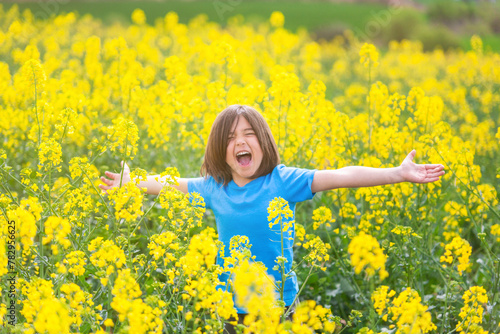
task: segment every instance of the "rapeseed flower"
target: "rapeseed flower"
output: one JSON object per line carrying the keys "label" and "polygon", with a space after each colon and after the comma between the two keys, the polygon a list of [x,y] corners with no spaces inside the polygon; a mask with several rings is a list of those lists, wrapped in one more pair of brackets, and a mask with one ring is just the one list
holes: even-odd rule
{"label": "rapeseed flower", "polygon": [[396,333],[400,334],[413,333],[427,333],[437,329],[432,320],[431,314],[427,311],[428,307],[421,304],[421,299],[417,291],[415,291],[410,288],[406,288],[396,297],[392,301],[392,306],[388,308],[389,312],[391,315],[391,320],[396,322],[397,329]]}
{"label": "rapeseed flower", "polygon": [[331,310],[315,303],[317,302],[310,300],[300,303],[296,309],[293,316],[292,326],[291,328],[293,333],[314,333],[319,330],[323,333],[333,333],[336,328],[336,323],[331,313]]}
{"label": "rapeseed flower", "polygon": [[326,227],[331,227],[331,223],[335,222],[335,219],[332,218],[332,213],[330,209],[326,207],[322,206],[314,210],[312,218],[314,222],[313,227],[314,230],[319,229],[317,228],[325,223]]}
{"label": "rapeseed flower", "polygon": [[[329,260],[329,256],[328,251],[331,247],[330,244],[323,242],[320,237],[316,236],[308,236],[308,241],[303,244],[303,247],[309,251],[309,253],[304,259],[308,262],[314,264],[318,261],[321,262]],[[322,270],[326,270],[326,268],[322,268]]]}
{"label": "rapeseed flower", "polygon": [[[121,268],[125,264],[126,260],[124,251],[111,240],[103,241],[103,237],[97,237],[90,242],[88,248],[89,252],[93,252],[90,258],[91,263],[97,267],[101,268],[106,269],[106,275],[108,276],[115,272],[115,268]],[[107,279],[105,279],[101,282],[107,283]]]}
{"label": "rapeseed flower", "polygon": [[86,261],[85,253],[81,251],[72,251],[66,255],[66,257],[63,261],[63,263],[67,265],[69,267],[68,271],[76,276],[82,276],[85,272],[85,270],[84,266],[85,266],[87,259]]}
{"label": "rapeseed flower", "polygon": [[379,65],[378,58],[379,58],[379,54],[376,48],[373,44],[365,43],[364,43],[360,50],[359,54],[360,56],[360,63],[362,63],[365,67],[369,67],[370,66],[375,68]]}
{"label": "rapeseed flower", "polygon": [[483,305],[488,302],[488,297],[486,291],[483,287],[479,286],[473,286],[463,294],[462,298],[464,302],[464,306],[461,308],[459,316],[463,320],[457,324],[457,331],[460,332],[468,331],[471,327],[475,326],[479,333],[483,329],[478,327],[477,326],[483,322],[483,315],[484,309]]}
{"label": "rapeseed flower", "polygon": [[470,267],[469,259],[472,251],[471,247],[467,241],[459,237],[455,237],[450,243],[445,246],[445,254],[440,258],[440,262],[444,262],[451,265],[455,264],[455,260],[458,261],[457,265],[457,269],[460,275]]}
{"label": "rapeseed flower", "polygon": [[34,239],[37,233],[37,227],[36,223],[39,218],[31,212],[21,207],[15,208],[17,209],[7,211],[7,215],[10,221],[14,221],[18,223],[16,237],[20,238],[21,243],[16,243],[16,248],[17,250],[21,249],[21,244],[23,247],[23,252],[28,252],[30,247],[34,244]]}
{"label": "rapeseed flower", "polygon": [[[45,221],[44,226],[44,231],[47,236],[42,238],[42,244],[48,244],[53,240],[59,245],[66,249],[71,246],[71,242],[67,239],[67,235],[71,233],[71,227],[68,220],[66,219],[54,216],[51,216]],[[59,251],[58,246],[55,244],[50,246],[54,255],[57,255]]]}
{"label": "rapeseed flower", "polygon": [[356,274],[360,274],[363,270],[367,277],[373,277],[378,270],[380,280],[382,280],[389,276],[388,272],[385,269],[385,264],[387,256],[384,254],[376,238],[361,231],[360,234],[354,237],[349,244],[348,251],[351,257],[351,264],[354,268]]}
{"label": "rapeseed flower", "polygon": [[131,17],[132,21],[133,22],[138,25],[143,25],[146,21],[146,16],[143,10],[139,9],[135,9],[132,13]]}
{"label": "rapeseed flower", "polygon": [[[390,290],[388,286],[379,286],[372,294],[371,298],[374,305],[374,307],[376,311],[379,315],[382,315],[387,308],[389,303],[390,303],[390,298],[391,298],[397,293],[393,290],[388,291]],[[386,315],[384,320],[388,320]]]}
{"label": "rapeseed flower", "polygon": [[107,128],[107,132],[110,142],[110,149],[112,152],[119,151],[124,159],[130,158],[132,161],[137,152],[139,136],[139,132],[136,124],[131,120],[122,117],[113,120],[113,126]]}
{"label": "rapeseed flower", "polygon": [[176,258],[171,252],[179,249],[180,247],[179,243],[173,241],[177,241],[177,236],[172,232],[168,231],[161,234],[160,235],[156,234],[152,236],[148,245],[148,249],[150,250],[149,254],[152,255],[155,260],[163,259],[163,265],[167,266],[166,265],[170,262],[176,260]]}
{"label": "rapeseed flower", "polygon": [[[29,90],[30,96],[35,96],[36,99],[35,94],[40,94],[44,90],[47,79],[44,69],[41,65],[39,60],[35,59],[30,59],[25,61],[15,78],[17,84],[15,85],[23,91]],[[38,50],[35,51],[38,53]],[[19,61],[23,62],[22,60]]]}
{"label": "rapeseed flower", "polygon": [[38,168],[41,170],[48,170],[55,167],[60,171],[61,170],[59,166],[62,161],[62,150],[60,145],[54,138],[50,138],[50,139],[43,141],[40,145],[38,154],[39,158],[39,163]]}
{"label": "rapeseed flower", "polygon": [[69,310],[65,304],[54,296],[53,286],[53,282],[34,277],[31,282],[24,281],[20,281],[22,294],[27,297],[22,301],[23,307],[20,312],[25,317],[27,322],[26,327],[26,332],[31,333],[39,332],[52,334],[61,333],[69,333],[71,323],[71,319],[69,315]]}
{"label": "rapeseed flower", "polygon": [[293,231],[294,221],[288,219],[293,216],[293,212],[289,207],[287,201],[280,197],[274,199],[270,202],[267,210],[268,214],[269,228],[273,230],[273,226],[279,225],[280,230],[276,232],[282,234],[286,233],[289,239],[292,237]]}
{"label": "rapeseed flower", "polygon": [[491,228],[491,234],[495,236],[496,236],[496,241],[499,242],[500,242],[500,224],[493,224]]}
{"label": "rapeseed flower", "polygon": [[244,260],[237,265],[234,270],[234,278],[233,285],[236,298],[236,304],[248,310],[249,314],[245,317],[244,323],[247,327],[244,333],[261,332],[271,333],[279,324],[282,309],[276,305],[277,296],[273,279],[266,274],[266,270],[261,263]]}
{"label": "rapeseed flower", "polygon": [[122,187],[110,189],[108,192],[109,198],[110,200],[114,201],[115,215],[117,220],[123,219],[128,222],[134,221],[139,216],[144,214],[142,210],[143,193],[133,182],[129,182]]}
{"label": "rapeseed flower", "polygon": [[343,217],[344,218],[354,218],[358,215],[360,215],[360,214],[355,205],[351,203],[344,203],[344,205],[340,208],[339,212],[339,216]]}
{"label": "rapeseed flower", "polygon": [[270,21],[271,26],[276,27],[274,28],[279,28],[283,27],[285,19],[284,15],[280,12],[279,11],[275,11],[271,14]]}
{"label": "rapeseed flower", "polygon": [[65,294],[65,298],[60,298],[64,301],[69,305],[70,315],[72,319],[72,323],[78,326],[82,325],[82,316],[84,311],[84,307],[88,301],[93,305],[92,299],[92,295],[83,291],[79,286],[73,283],[63,284],[60,289],[60,291]]}

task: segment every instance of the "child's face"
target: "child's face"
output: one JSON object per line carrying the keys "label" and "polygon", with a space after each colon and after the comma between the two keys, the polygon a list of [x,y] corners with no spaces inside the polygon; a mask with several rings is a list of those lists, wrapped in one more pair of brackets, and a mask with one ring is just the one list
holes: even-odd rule
{"label": "child's face", "polygon": [[261,164],[263,156],[261,146],[253,129],[246,119],[245,117],[239,116],[240,117],[234,121],[232,131],[229,135],[226,157],[226,161],[231,169],[234,182],[239,186],[243,186],[252,180],[251,176],[255,174]]}

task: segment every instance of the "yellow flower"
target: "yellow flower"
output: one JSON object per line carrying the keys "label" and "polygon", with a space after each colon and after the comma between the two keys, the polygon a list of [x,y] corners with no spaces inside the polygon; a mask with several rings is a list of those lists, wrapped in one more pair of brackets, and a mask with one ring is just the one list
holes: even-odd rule
{"label": "yellow flower", "polygon": [[19,71],[16,77],[18,83],[18,87],[24,90],[28,90],[32,97],[36,92],[38,96],[38,94],[44,90],[47,79],[45,72],[40,63],[39,60],[34,59],[30,59],[26,61]]}
{"label": "yellow flower", "polygon": [[144,214],[142,210],[143,193],[135,184],[134,182],[130,182],[121,187],[114,188],[108,191],[109,199],[114,201],[115,215],[117,220],[124,219],[128,222],[133,221],[139,216]]}
{"label": "yellow flower", "polygon": [[134,122],[123,117],[119,117],[113,120],[113,126],[107,128],[107,132],[109,140],[111,141],[110,146],[110,150],[113,152],[119,149],[122,156],[128,158],[133,159],[137,152],[137,148],[139,137],[139,132],[137,126]]}
{"label": "yellow flower", "polygon": [[41,301],[41,306],[37,313],[36,319],[33,323],[34,329],[39,333],[57,334],[58,333],[69,333],[71,321],[69,314],[68,309],[65,304],[56,298],[52,298],[45,300]]}
{"label": "yellow flower", "polygon": [[107,268],[112,267],[121,268],[125,263],[126,259],[124,251],[119,247],[111,240],[102,241],[102,237],[97,237],[91,241],[88,247],[88,251],[94,252],[90,257],[90,261],[96,266],[100,268]]}
{"label": "yellow flower", "polygon": [[339,212],[339,216],[343,217],[344,218],[354,218],[358,215],[360,214],[355,205],[351,203],[344,203],[344,205],[340,208]]}
{"label": "yellow flower", "polygon": [[496,240],[498,242],[500,242],[500,224],[493,224],[491,228],[491,234],[497,237]]}
{"label": "yellow flower", "polygon": [[[42,244],[46,244],[54,240],[65,249],[71,246],[71,242],[67,239],[67,235],[71,233],[71,227],[67,219],[51,216],[45,222],[44,226],[47,236],[42,238]],[[58,255],[58,250],[57,245],[53,245],[52,248],[54,255]]]}
{"label": "yellow flower", "polygon": [[70,174],[73,179],[75,179],[83,175],[84,173],[88,175],[91,167],[88,161],[87,157],[75,157],[70,160],[69,166]]}
{"label": "yellow flower", "polygon": [[437,329],[436,325],[432,321],[431,314],[427,311],[428,307],[421,304],[421,299],[417,291],[415,291],[410,288],[407,288],[391,301],[393,306],[388,308],[390,314],[392,315],[391,320],[396,321],[396,325],[398,329],[396,333],[427,333]]}
{"label": "yellow flower", "polygon": [[103,326],[110,327],[114,327],[114,323],[112,319],[109,318],[105,320],[103,324],[105,325]]}
{"label": "yellow flower", "polygon": [[322,206],[314,210],[312,219],[314,220],[313,229],[315,230],[320,226],[324,224],[328,227],[330,227],[332,222],[335,222],[335,219],[332,218],[332,213],[330,209],[326,207]]}
{"label": "yellow flower", "polygon": [[369,67],[370,66],[374,68],[378,66],[379,64],[378,62],[379,54],[376,48],[373,44],[365,43],[364,44],[361,48],[359,53],[360,57],[360,63],[362,63],[365,67]]}
{"label": "yellow flower", "polygon": [[29,247],[33,245],[34,238],[37,232],[37,224],[36,226],[37,219],[35,215],[29,211],[20,207],[13,210],[9,210],[6,215],[9,217],[9,221],[15,221],[17,230],[16,233],[16,238],[20,238],[20,239],[25,251],[28,251]]}
{"label": "yellow flower", "polygon": [[86,261],[85,253],[81,251],[72,251],[66,255],[66,257],[63,261],[63,263],[69,266],[69,267],[68,271],[76,276],[81,276],[85,273],[85,269],[84,267],[86,263],[87,259]]}
{"label": "yellow flower", "polygon": [[295,227],[295,243],[297,246],[301,246],[306,236],[306,232],[304,227],[300,224],[296,224]]}
{"label": "yellow flower", "polygon": [[266,269],[260,262],[251,262],[244,260],[234,269],[234,280],[233,284],[236,297],[236,304],[246,309],[250,312],[244,321],[245,325],[249,326],[248,331],[255,332],[259,332],[264,328],[275,328],[279,323],[281,308],[275,306],[277,295],[273,279],[266,274]]}
{"label": "yellow flower", "polygon": [[173,251],[178,250],[180,246],[178,242],[172,242],[177,240],[177,236],[172,232],[168,231],[159,235],[157,234],[153,235],[148,245],[148,249],[150,249],[149,255],[152,255],[155,260],[163,259],[163,264],[166,266],[170,262],[176,260],[176,257],[169,251]]}
{"label": "yellow flower", "polygon": [[477,35],[473,35],[470,41],[472,50],[478,54],[482,54],[483,48],[483,43],[481,38]]}
{"label": "yellow flower", "polygon": [[131,16],[132,22],[138,25],[143,25],[146,21],[146,16],[143,10],[139,9],[135,9],[132,14]]}
{"label": "yellow flower", "polygon": [[270,20],[271,26],[272,26],[276,28],[282,28],[284,24],[285,18],[283,14],[279,11],[274,11],[271,15]]}
{"label": "yellow flower", "polygon": [[390,290],[389,292],[389,287],[387,286],[380,286],[373,292],[371,297],[373,304],[374,302],[374,307],[376,311],[379,315],[382,315],[387,306],[385,306],[389,303],[391,296],[392,298],[395,294],[395,290]]}
{"label": "yellow flower", "polygon": [[454,264],[454,260],[458,260],[457,269],[461,277],[463,271],[467,270],[470,266],[469,259],[472,251],[471,247],[467,241],[459,237],[455,237],[450,243],[445,246],[445,254],[440,258],[440,262],[445,262],[449,264]]}
{"label": "yellow flower", "polygon": [[315,301],[309,300],[300,303],[293,315],[292,328],[293,333],[312,333],[318,331],[325,333],[333,333],[336,328],[336,324],[331,313],[330,309],[324,307],[320,305],[317,305]]}
{"label": "yellow flower", "polygon": [[211,266],[215,261],[218,249],[216,242],[217,237],[215,231],[211,228],[206,228],[200,233],[193,236],[190,241],[187,251],[184,256],[179,259],[176,266],[181,267],[186,275],[193,275]]}
{"label": "yellow flower", "polygon": [[65,300],[69,307],[70,313],[71,319],[72,317],[72,322],[78,326],[82,325],[82,317],[85,307],[92,303],[92,295],[84,291],[77,285],[73,283],[63,284],[59,290],[65,295],[63,300]]}
{"label": "yellow flower", "polygon": [[21,289],[23,295],[27,297],[22,302],[23,306],[20,312],[26,319],[25,327],[32,331],[33,330],[40,333],[47,333],[51,334],[62,333],[69,333],[71,323],[71,319],[69,315],[69,311],[64,302],[54,297],[53,282],[34,277],[31,282],[23,281]]}
{"label": "yellow flower", "polygon": [[187,75],[187,71],[185,62],[182,59],[175,55],[166,58],[163,65],[165,69],[165,75],[168,80],[171,81],[179,79],[182,77]]}
{"label": "yellow flower", "polygon": [[323,242],[320,237],[312,235],[308,235],[306,239],[310,240],[303,244],[303,248],[310,250],[309,254],[304,258],[308,262],[313,264],[317,261],[328,261],[329,259],[328,251],[331,247],[330,244]]}
{"label": "yellow flower", "polygon": [[354,268],[356,275],[364,271],[367,277],[372,277],[377,270],[379,273],[380,280],[384,279],[389,275],[385,269],[385,264],[387,256],[384,254],[376,238],[361,231],[360,234],[354,237],[351,241],[348,247],[348,252],[351,257],[351,264]]}
{"label": "yellow flower", "polygon": [[130,176],[131,180],[137,184],[138,184],[142,181],[147,181],[147,171],[143,169],[139,168],[135,168],[130,174]]}
{"label": "yellow flower", "polygon": [[269,228],[272,229],[274,225],[279,225],[280,230],[276,232],[279,233],[287,232],[288,237],[290,238],[293,232],[294,220],[286,220],[293,216],[293,212],[289,207],[287,201],[280,197],[274,199],[269,203],[268,210],[268,214]]}
{"label": "yellow flower", "polygon": [[474,286],[465,292],[463,296],[464,304],[459,315],[462,320],[456,327],[458,332],[468,331],[472,326],[476,325],[477,331],[479,332],[483,329],[477,326],[482,323],[484,310],[483,305],[488,302],[488,297],[486,291],[483,287],[479,286]]}
{"label": "yellow flower", "polygon": [[122,322],[126,322],[130,331],[134,333],[150,333],[148,332],[162,333],[163,323],[160,317],[162,313],[159,308],[154,308],[146,304],[143,300],[139,298],[142,294],[140,287],[136,280],[132,275],[130,269],[124,269],[119,271],[112,290],[113,299],[110,305],[118,314],[118,319]]}
{"label": "yellow flower", "polygon": [[40,145],[38,154],[39,158],[39,169],[48,170],[53,167],[57,167],[62,161],[61,156],[62,158],[62,152],[60,144],[53,138],[43,141]]}

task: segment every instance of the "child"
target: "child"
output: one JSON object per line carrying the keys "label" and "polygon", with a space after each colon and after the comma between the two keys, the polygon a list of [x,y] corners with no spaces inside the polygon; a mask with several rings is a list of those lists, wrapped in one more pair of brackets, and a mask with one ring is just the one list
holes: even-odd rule
{"label": "child", "polygon": [[[354,166],[333,170],[311,170],[289,167],[281,165],[277,146],[267,123],[259,112],[249,106],[233,105],[228,107],[219,114],[214,122],[209,136],[201,172],[204,177],[178,179],[179,186],[173,186],[184,193],[197,192],[204,198],[207,208],[212,209],[216,220],[219,238],[225,246],[224,254],[229,254],[229,241],[235,234],[248,236],[252,254],[268,268],[268,274],[278,281],[282,280],[280,272],[272,269],[275,265],[275,259],[281,255],[281,243],[271,241],[276,235],[269,227],[267,208],[271,200],[279,196],[287,201],[294,215],[296,203],[310,199],[318,192],[332,189],[364,187],[406,182],[424,183],[437,181],[444,173],[444,166],[436,164],[415,164],[412,160],[417,152],[411,151],[399,167],[389,168],[374,168]],[[292,304],[298,291],[297,277],[293,274],[285,281],[284,292],[284,301],[287,307]],[[158,194],[163,187],[163,183],[154,180],[160,176],[154,175],[139,183],[139,187],[145,187],[148,194]],[[104,191],[120,185],[120,174],[105,172],[106,178],[101,178],[106,185],[99,185]],[[293,261],[293,241],[286,238],[284,247],[286,259],[285,272],[290,272]],[[125,164],[122,184],[130,181],[129,168]],[[244,316],[245,310],[237,306],[240,322]],[[217,258],[218,265],[223,265],[223,259]],[[221,279],[224,283],[229,278],[225,275]],[[226,326],[226,330],[233,330]]]}

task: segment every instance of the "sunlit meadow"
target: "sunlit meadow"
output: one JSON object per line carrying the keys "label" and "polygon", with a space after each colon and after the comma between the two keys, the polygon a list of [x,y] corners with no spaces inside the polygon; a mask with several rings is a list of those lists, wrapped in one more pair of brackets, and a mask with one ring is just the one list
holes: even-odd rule
{"label": "sunlit meadow", "polygon": [[[90,17],[68,13],[40,22],[28,11],[19,14],[15,6],[7,11],[0,4],[0,208],[2,213],[0,236],[0,332],[13,333],[220,333],[224,322],[234,315],[232,294],[216,288],[220,271],[232,271],[236,302],[251,305],[242,333],[500,333],[500,227],[497,178],[499,160],[500,55],[484,49],[480,37],[471,38],[471,51],[423,53],[419,42],[392,42],[384,53],[347,33],[329,42],[315,42],[306,31],[291,32],[283,29],[284,17],[276,11],[264,24],[246,24],[243,17],[230,18],[224,28],[200,16],[183,25],[173,12],[149,26],[141,9],[132,14],[133,25],[106,25]],[[122,159],[130,165],[137,181],[147,173],[187,177],[198,177],[206,142],[214,118],[227,104],[248,104],[260,110],[273,130],[284,165],[327,170],[350,165],[381,167],[398,166],[410,150],[417,149],[417,163],[443,163],[447,172],[440,182],[422,185],[404,183],[390,186],[324,192],[297,206],[295,229],[284,220],[290,214],[287,203],[278,198],[269,205],[269,227],[283,237],[295,236],[295,270],[300,280],[300,302],[291,321],[285,321],[278,283],[263,275],[263,268],[252,260],[252,248],[245,236],[233,238],[224,268],[214,265],[219,249],[213,215],[198,195],[189,197],[166,186],[159,196],[145,195],[133,182],[108,194],[101,193],[99,177],[107,170],[119,172]],[[276,268],[284,268],[283,259],[277,258]]]}

